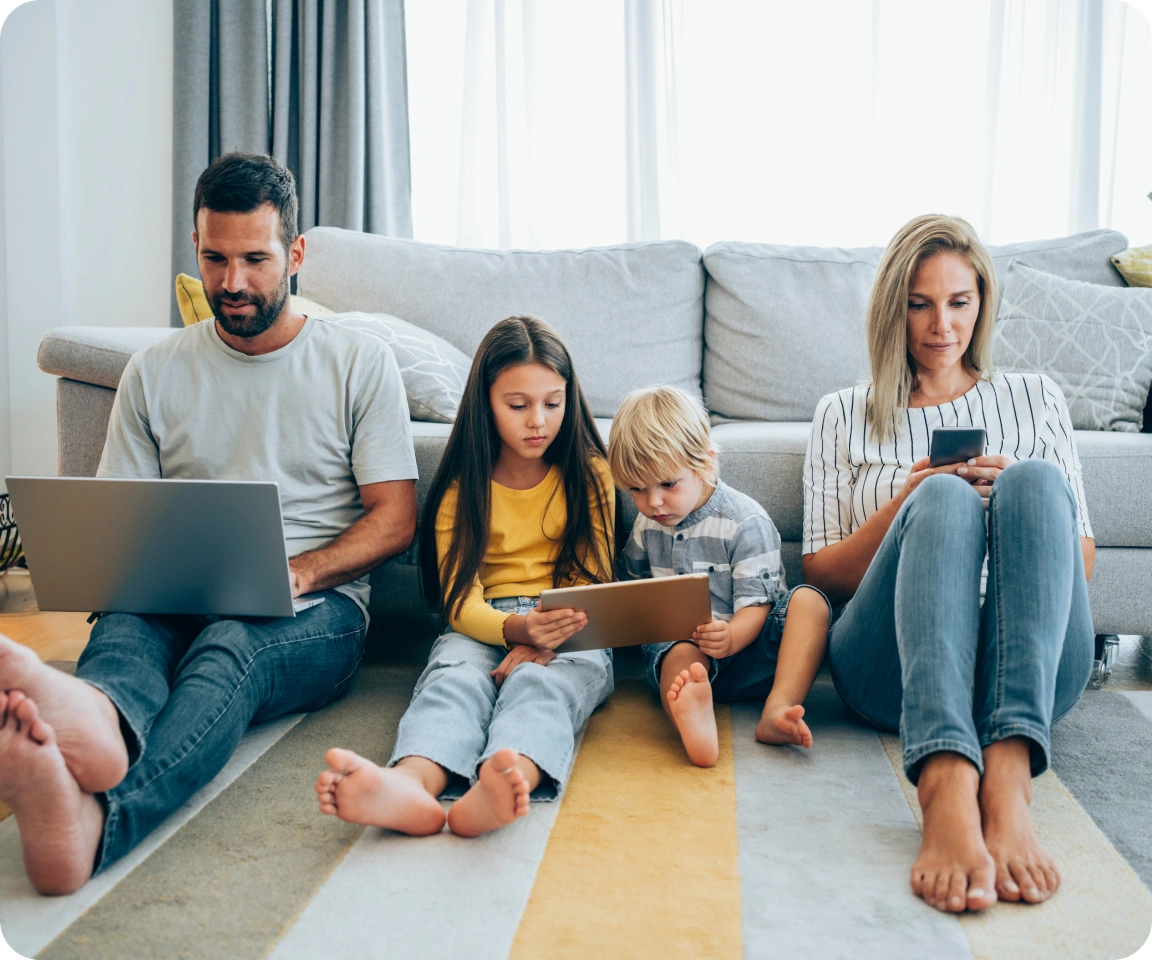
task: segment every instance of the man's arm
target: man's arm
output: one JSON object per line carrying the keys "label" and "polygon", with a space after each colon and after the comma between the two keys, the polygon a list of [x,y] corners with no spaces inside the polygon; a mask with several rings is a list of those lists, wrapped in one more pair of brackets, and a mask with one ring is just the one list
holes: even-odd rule
{"label": "man's arm", "polygon": [[394,480],[361,485],[359,489],[365,513],[363,517],[324,547],[297,555],[289,561],[293,596],[331,588],[359,578],[409,546],[415,534],[417,507],[415,480]]}

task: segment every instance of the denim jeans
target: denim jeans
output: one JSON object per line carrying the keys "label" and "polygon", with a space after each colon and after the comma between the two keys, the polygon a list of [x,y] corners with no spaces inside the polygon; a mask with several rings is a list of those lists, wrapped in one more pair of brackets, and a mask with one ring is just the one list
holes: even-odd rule
{"label": "denim jeans", "polygon": [[[474,784],[481,764],[500,749],[511,748],[533,761],[544,775],[532,798],[543,800],[558,797],[569,774],[575,751],[575,740],[594,709],[609,697],[614,688],[611,652],[602,650],[562,653],[548,664],[521,663],[498,688],[490,674],[505,658],[507,649],[478,641],[448,629],[434,643],[427,666],[417,682],[409,708],[401,719],[390,766],[411,755],[431,760],[456,777]],[[488,601],[497,610],[524,615],[539,603],[536,597],[512,597]],[[451,783],[445,797],[459,792]]]}
{"label": "denim jeans", "polygon": [[98,620],[78,664],[75,675],[105,693],[118,709],[131,763],[123,782],[98,798],[106,811],[104,831],[95,866],[97,872],[124,855],[224,767],[250,723],[267,721],[286,714],[318,709],[345,693],[362,655],[367,622],[356,602],[335,591],[323,591],[325,601],[291,618],[224,619],[210,616],[177,616],[106,614]]}
{"label": "denim jeans", "polygon": [[[877,728],[900,732],[905,772],[914,784],[924,760],[937,751],[963,754],[983,773],[982,748],[1006,738],[1021,735],[1030,741],[1032,775],[1043,772],[1049,763],[1050,725],[1076,703],[1090,678],[1094,640],[1073,494],[1058,467],[1033,458],[1010,465],[994,482],[986,512],[981,496],[965,481],[952,475],[935,475],[922,482],[900,509],[857,590],[832,627],[829,650],[833,682],[848,705]],[[981,608],[980,585],[984,556],[988,562],[987,592]]]}

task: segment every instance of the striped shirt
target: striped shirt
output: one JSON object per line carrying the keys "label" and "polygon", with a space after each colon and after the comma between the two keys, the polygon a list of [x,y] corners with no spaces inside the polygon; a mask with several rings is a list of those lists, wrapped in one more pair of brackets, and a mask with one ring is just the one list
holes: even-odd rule
{"label": "striped shirt", "polygon": [[1081,536],[1091,537],[1078,455],[1073,441],[1071,421],[1063,394],[1050,378],[1044,374],[996,373],[988,380],[979,381],[963,396],[940,406],[908,408],[894,418],[894,435],[879,443],[864,416],[873,387],[865,383],[827,395],[819,402],[813,419],[803,479],[805,494],[804,507],[803,554],[809,554],[847,538],[901,489],[914,462],[929,455],[930,436],[935,427],[968,426],[984,427],[987,432],[987,454],[1001,454],[1012,460],[1040,458],[1058,465],[1075,495]]}
{"label": "striped shirt", "polygon": [[729,620],[735,612],[747,606],[774,603],[786,588],[777,529],[762,507],[750,497],[719,481],[709,500],[674,527],[665,527],[639,513],[619,561],[621,579],[626,580],[708,572],[713,618]]}

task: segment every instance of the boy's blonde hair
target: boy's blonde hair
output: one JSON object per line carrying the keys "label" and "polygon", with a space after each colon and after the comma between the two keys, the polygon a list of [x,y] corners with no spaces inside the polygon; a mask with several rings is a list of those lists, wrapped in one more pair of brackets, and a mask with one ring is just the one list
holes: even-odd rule
{"label": "boy's blonde hair", "polygon": [[613,420],[610,432],[609,461],[614,480],[620,488],[644,487],[669,478],[687,469],[714,483],[717,471],[716,448],[711,439],[707,412],[699,399],[678,388],[660,385],[635,391],[626,398]]}

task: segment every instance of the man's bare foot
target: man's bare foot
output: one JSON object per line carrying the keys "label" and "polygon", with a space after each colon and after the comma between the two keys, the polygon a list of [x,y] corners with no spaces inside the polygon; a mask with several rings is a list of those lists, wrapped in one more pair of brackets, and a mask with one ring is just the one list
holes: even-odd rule
{"label": "man's bare foot", "polygon": [[718,736],[713,707],[712,692],[705,667],[698,662],[693,662],[687,670],[683,670],[674,680],[667,694],[670,714],[680,734],[688,756],[695,765],[703,767],[713,767],[718,759]]}
{"label": "man's bare foot", "polygon": [[432,835],[441,831],[445,822],[445,814],[438,800],[427,791],[420,780],[399,768],[383,768],[349,750],[334,748],[327,751],[325,758],[329,768],[321,773],[315,786],[321,811],[349,822],[380,827],[416,836]]}
{"label": "man's bare foot", "polygon": [[1035,833],[1030,812],[1031,777],[1027,740],[1014,744],[1004,740],[985,749],[985,774],[980,786],[979,799],[985,843],[995,865],[997,893],[1000,899],[1016,902],[1040,903],[1052,896],[1060,886],[1060,876],[1054,862],[1041,845]]}
{"label": "man's bare foot", "polygon": [[975,766],[966,759],[954,753],[938,753],[929,757],[921,773],[918,791],[924,822],[922,845],[911,875],[912,890],[930,905],[947,912],[975,911],[991,906],[997,899],[994,887],[995,867],[983,840],[977,794],[979,776]]}
{"label": "man's bare foot", "polygon": [[103,811],[92,795],[82,792],[69,772],[60,753],[52,727],[39,717],[36,704],[20,691],[0,692],[0,798],[11,807],[19,828],[26,872],[32,885],[42,894],[61,895],[77,891],[91,876],[104,821]]}
{"label": "man's bare foot", "polygon": [[449,809],[448,824],[453,833],[463,837],[475,837],[503,826],[528,814],[530,789],[523,772],[517,765],[520,755],[514,750],[506,748],[498,751],[481,765],[478,781]]}
{"label": "man's bare foot", "polygon": [[775,704],[769,697],[755,731],[755,737],[760,742],[768,744],[795,744],[808,748],[812,746],[813,738],[809,728],[802,718],[805,712],[803,706],[784,703]]}
{"label": "man's bare foot", "polygon": [[118,711],[106,695],[85,682],[44,664],[31,649],[0,635],[0,690],[20,690],[36,704],[39,714],[55,731],[56,745],[69,771],[82,791],[88,793],[104,792],[113,788],[124,778],[128,765],[127,751],[121,731]]}

